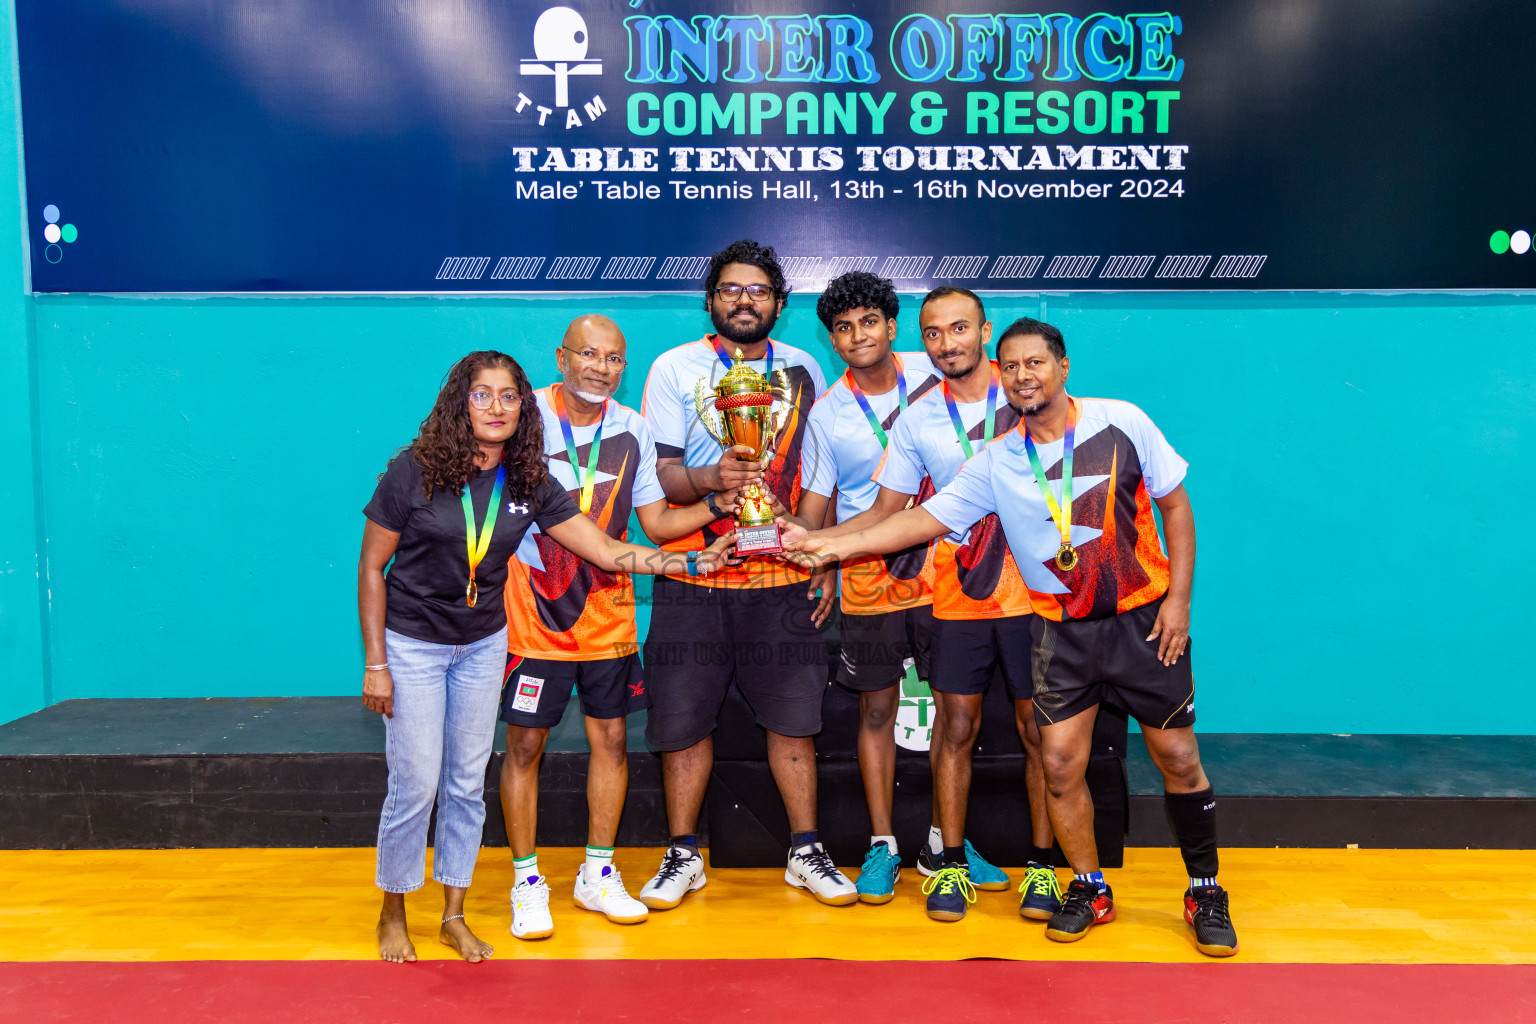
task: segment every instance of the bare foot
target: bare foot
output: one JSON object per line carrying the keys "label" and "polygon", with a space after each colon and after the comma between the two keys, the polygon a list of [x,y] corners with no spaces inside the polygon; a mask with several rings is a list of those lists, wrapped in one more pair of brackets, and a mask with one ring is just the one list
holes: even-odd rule
{"label": "bare foot", "polygon": [[462,917],[456,917],[442,925],[439,936],[440,942],[456,950],[464,960],[473,963],[492,957],[494,951],[492,947],[475,936]]}
{"label": "bare foot", "polygon": [[381,959],[388,962],[399,963],[415,962],[417,958],[415,948],[409,937],[403,906],[391,907],[386,900],[386,906],[382,909],[376,929]]}

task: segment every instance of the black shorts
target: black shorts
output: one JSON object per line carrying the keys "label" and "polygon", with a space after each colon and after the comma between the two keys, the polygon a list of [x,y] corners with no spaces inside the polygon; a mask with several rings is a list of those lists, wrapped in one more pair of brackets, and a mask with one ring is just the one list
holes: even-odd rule
{"label": "black shorts", "polygon": [[828,680],[827,642],[811,620],[815,603],[808,599],[805,582],[765,588],[715,588],[659,577],[655,579],[650,624],[643,652],[652,705],[648,715],[646,739],[655,750],[683,750],[711,735],[730,686],[733,682],[750,707],[758,725],[783,736],[813,736],[821,730],[821,706]]}
{"label": "black shorts", "polygon": [[1031,623],[1037,616],[1027,614],[989,619],[965,620],[934,619],[930,689],[958,695],[984,694],[995,676],[1000,670],[1011,700],[1029,700],[1031,693],[1030,661]]}
{"label": "black shorts", "polygon": [[850,690],[868,692],[883,690],[898,684],[906,674],[906,662],[909,658],[915,662],[918,678],[926,682],[930,677],[930,657],[934,619],[930,604],[901,610],[867,615],[843,614],[840,619],[842,643],[836,682]]}
{"label": "black shorts", "polygon": [[536,659],[508,653],[499,719],[510,725],[533,728],[553,728],[563,717],[573,689],[577,692],[584,715],[595,719],[617,719],[650,706],[640,662],[634,654],[616,658],[580,661]]}
{"label": "black shorts", "polygon": [[1097,619],[1056,622],[1037,616],[1033,632],[1033,662],[1034,704],[1037,723],[1043,726],[1064,721],[1106,700],[1126,710],[1144,726],[1161,729],[1185,727],[1194,724],[1194,684],[1189,647],[1173,666],[1165,666],[1156,658],[1159,640],[1147,640],[1163,600],[1159,600],[1117,615]]}

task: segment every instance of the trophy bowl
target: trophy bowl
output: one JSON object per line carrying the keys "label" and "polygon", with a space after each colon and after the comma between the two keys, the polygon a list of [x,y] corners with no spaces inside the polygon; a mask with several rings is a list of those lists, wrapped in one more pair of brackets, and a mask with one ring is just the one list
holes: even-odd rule
{"label": "trophy bowl", "polygon": [[[782,370],[777,371],[777,385],[747,365],[738,348],[732,367],[711,390],[702,378],[695,385],[696,409],[706,429],[723,447],[744,446],[753,454],[744,460],[764,463],[769,458],[791,401],[789,384]],[[770,496],[761,485],[753,484],[741,492],[735,518],[737,537],[735,548],[741,554],[766,554],[781,551],[782,547]]]}

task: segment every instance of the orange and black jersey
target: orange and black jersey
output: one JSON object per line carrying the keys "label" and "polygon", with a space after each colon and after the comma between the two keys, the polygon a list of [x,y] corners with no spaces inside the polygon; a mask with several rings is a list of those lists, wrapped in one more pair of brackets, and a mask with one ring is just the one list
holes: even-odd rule
{"label": "orange and black jersey", "polygon": [[[1058,621],[1104,618],[1135,609],[1163,597],[1169,586],[1169,564],[1160,539],[1152,503],[1181,486],[1188,467],[1144,412],[1130,403],[1100,399],[1073,399],[1068,421],[1073,425],[1073,497],[1069,533],[1079,559],[1069,571],[1061,569],[1054,558],[1063,538],[1033,472],[1022,425],[997,439],[963,468],[953,481],[924,505],[932,515],[950,529],[981,516],[998,517],[1039,615]],[[1064,438],[1036,447],[1036,453],[1056,504],[1061,508]]]}
{"label": "orange and black jersey", "polygon": [[[1031,611],[1030,599],[996,516],[987,514],[964,526],[950,526],[952,532],[934,541],[934,616],[941,619],[968,620],[1027,614]],[[897,422],[874,481],[895,491],[916,495],[920,504],[953,480],[967,460],[942,389],[940,385],[914,403]],[[976,402],[955,402],[955,412],[976,455],[986,442],[987,398]],[[994,437],[1001,437],[1017,425],[1020,417],[999,392],[994,399]]]}
{"label": "orange and black jersey", "polygon": [[[582,661],[621,657],[637,650],[633,584],[628,574],[606,572],[578,557],[536,529],[529,531],[509,562],[509,577],[505,592],[509,652],[525,657],[552,660]],[[655,449],[646,424],[640,414],[610,399],[605,407],[589,518],[610,537],[625,540],[632,509],[665,498],[655,472]],[[552,398],[557,385],[540,390],[536,396],[543,421],[550,476],[578,503],[582,480],[599,425],[571,426],[580,466],[572,466]]]}

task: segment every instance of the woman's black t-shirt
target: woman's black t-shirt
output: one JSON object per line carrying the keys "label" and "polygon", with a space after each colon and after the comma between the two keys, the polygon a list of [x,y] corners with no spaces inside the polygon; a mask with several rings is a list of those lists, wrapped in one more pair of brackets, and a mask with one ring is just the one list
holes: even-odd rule
{"label": "woman's black t-shirt", "polygon": [[[496,633],[506,623],[503,590],[508,574],[508,561],[533,522],[545,531],[579,514],[579,509],[559,484],[549,477],[534,498],[520,501],[504,491],[489,548],[476,570],[477,604],[468,608],[465,591],[469,577],[466,526],[461,497],[440,489],[428,503],[422,488],[422,469],[407,449],[387,468],[364,512],[366,518],[401,536],[387,579],[386,628],[414,639],[449,645],[466,645]],[[480,471],[469,485],[477,530],[483,528],[497,470]]]}

